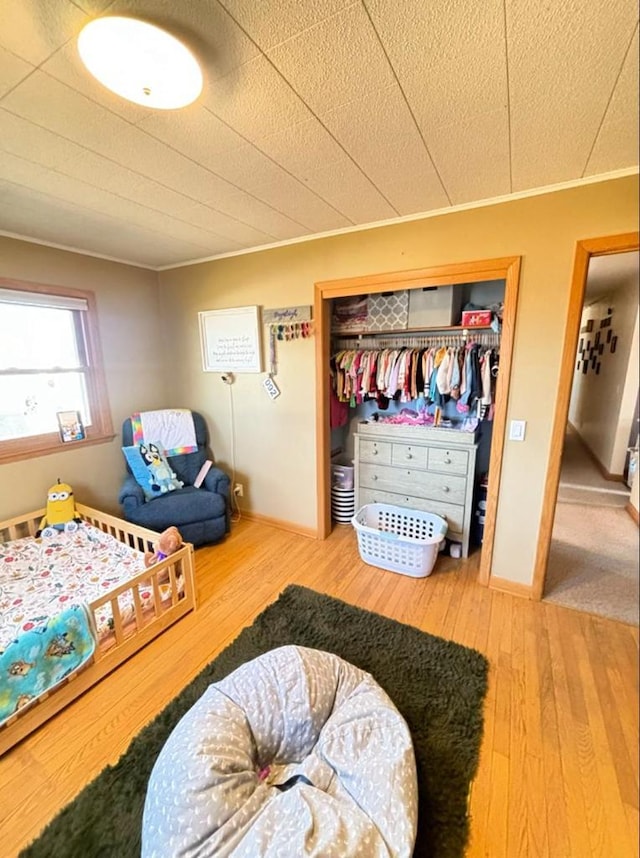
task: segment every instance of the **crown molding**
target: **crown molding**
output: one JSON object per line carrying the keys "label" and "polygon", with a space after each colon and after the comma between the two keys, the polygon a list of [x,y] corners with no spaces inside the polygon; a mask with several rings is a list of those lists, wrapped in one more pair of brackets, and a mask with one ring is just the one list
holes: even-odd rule
{"label": "crown molding", "polygon": [[0,230],[0,236],[11,238],[124,265],[157,272],[163,272],[233,257],[247,255],[342,235],[376,229],[383,227],[423,220],[496,205],[589,185],[637,175],[640,171],[637,166],[536,188],[443,208],[314,234],[230,252],[203,257],[163,266],[146,265],[139,262],[110,256],[75,247],[55,243],[23,235]]}
{"label": "crown molding", "polygon": [[574,188],[636,175],[640,172],[638,166],[600,174],[505,195],[424,212],[323,232],[250,248],[210,256],[176,264],[158,267],[157,271],[161,272],[217,260],[235,257],[317,240],[399,224],[412,222],[505,203]]}

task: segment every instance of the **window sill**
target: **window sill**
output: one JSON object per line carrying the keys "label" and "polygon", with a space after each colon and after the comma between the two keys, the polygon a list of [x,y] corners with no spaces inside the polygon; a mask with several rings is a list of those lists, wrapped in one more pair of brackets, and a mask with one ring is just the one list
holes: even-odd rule
{"label": "window sill", "polygon": [[90,435],[82,440],[67,442],[62,442],[56,432],[51,434],[30,439],[26,438],[0,442],[0,465],[22,460],[36,458],[54,453],[65,452],[99,444],[111,442],[116,436],[112,433]]}

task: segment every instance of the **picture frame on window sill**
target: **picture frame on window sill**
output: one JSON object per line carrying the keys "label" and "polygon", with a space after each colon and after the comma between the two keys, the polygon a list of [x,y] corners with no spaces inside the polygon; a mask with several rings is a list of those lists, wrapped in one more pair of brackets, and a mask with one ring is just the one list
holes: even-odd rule
{"label": "picture frame on window sill", "polygon": [[86,439],[85,431],[79,411],[61,411],[56,414],[59,426],[60,438],[65,443],[69,443]]}

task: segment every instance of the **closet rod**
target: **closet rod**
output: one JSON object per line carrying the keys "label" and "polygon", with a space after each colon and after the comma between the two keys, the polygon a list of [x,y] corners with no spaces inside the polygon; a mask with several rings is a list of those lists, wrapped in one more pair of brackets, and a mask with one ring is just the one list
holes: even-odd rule
{"label": "closet rod", "polygon": [[414,334],[410,337],[391,335],[368,335],[365,342],[359,337],[336,337],[333,343],[333,351],[345,349],[351,349],[368,350],[384,348],[424,348],[435,345],[444,346],[462,346],[470,342],[489,347],[498,347],[500,343],[500,335],[494,332],[483,331],[476,334],[467,330],[452,334],[440,334],[432,333],[419,336]]}

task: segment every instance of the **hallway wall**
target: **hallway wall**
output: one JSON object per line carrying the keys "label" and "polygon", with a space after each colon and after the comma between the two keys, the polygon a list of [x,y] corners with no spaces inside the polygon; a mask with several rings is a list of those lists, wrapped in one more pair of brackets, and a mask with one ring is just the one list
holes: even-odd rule
{"label": "hallway wall", "polygon": [[[576,363],[572,390],[569,420],[608,474],[623,475],[627,447],[640,378],[638,346],[638,282],[628,282],[584,309],[582,315]],[[596,354],[596,363],[601,366],[598,374],[590,361],[586,362],[587,372],[579,343],[594,345],[598,336],[603,347],[603,354]],[[615,353],[607,339],[609,330],[616,339]],[[600,323],[610,316],[612,320],[610,328],[600,328]],[[590,321],[593,326],[592,332],[583,331]]]}

